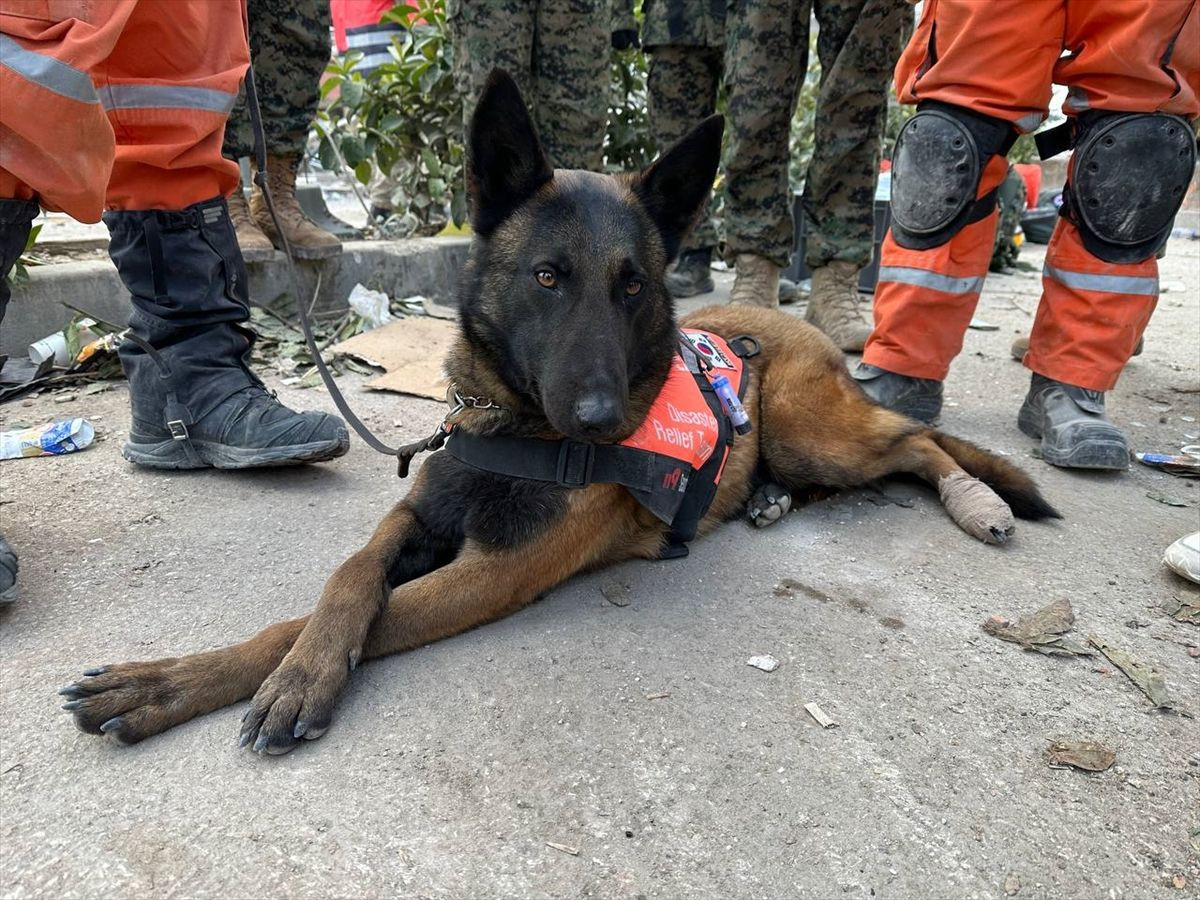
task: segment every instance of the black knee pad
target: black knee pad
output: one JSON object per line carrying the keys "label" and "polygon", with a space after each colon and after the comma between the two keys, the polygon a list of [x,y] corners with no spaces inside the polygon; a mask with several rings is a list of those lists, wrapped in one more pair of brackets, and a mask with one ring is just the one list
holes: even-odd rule
{"label": "black knee pad", "polygon": [[1153,256],[1168,236],[1174,217],[1182,205],[1196,162],[1196,136],[1188,121],[1175,115],[1144,113],[1088,113],[1079,118],[1075,138],[1076,148],[1071,178],[1064,190],[1063,215],[1077,226],[1086,249],[1101,260],[1114,263],[1134,263]]}
{"label": "black knee pad", "polygon": [[898,136],[893,157],[891,189],[892,232],[897,244],[910,249],[927,249],[944,244],[966,225],[986,217],[996,206],[996,191],[977,199],[976,195],[984,168],[993,155],[1007,153],[1017,135],[1009,123],[941,102],[927,101],[919,105],[917,113],[905,123]]}

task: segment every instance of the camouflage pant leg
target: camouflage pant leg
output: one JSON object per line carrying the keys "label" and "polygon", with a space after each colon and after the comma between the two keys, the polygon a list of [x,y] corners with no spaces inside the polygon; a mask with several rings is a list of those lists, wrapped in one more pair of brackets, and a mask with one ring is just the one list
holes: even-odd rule
{"label": "camouflage pant leg", "polygon": [[[328,0],[248,0],[251,53],[268,152],[295,157],[303,153],[310,126],[316,114],[319,98],[319,82],[331,55],[330,30],[331,20]],[[226,126],[223,155],[235,159],[252,154],[253,136],[243,91],[232,111]]]}
{"label": "camouflage pant leg", "polygon": [[535,89],[535,118],[540,136],[553,164],[562,167],[600,171],[603,161],[603,147],[607,128],[608,102],[611,89],[610,0],[541,0],[538,5],[533,62]]}
{"label": "camouflage pant leg", "polygon": [[726,81],[729,142],[725,165],[726,207],[726,255],[731,259],[740,252],[762,255],[784,267],[789,263],[794,243],[788,170],[790,128],[800,84],[807,70],[810,0],[731,0],[726,19]]}
{"label": "camouflage pant leg", "polygon": [[887,107],[888,84],[900,52],[912,27],[913,12],[905,0],[814,0],[819,29],[817,44],[822,73],[815,118],[813,157],[807,170],[803,200],[807,228],[806,263],[811,268],[842,259],[865,267],[872,257],[874,224],[873,207]]}
{"label": "camouflage pant leg", "polygon": [[447,0],[447,20],[452,45],[455,80],[463,99],[464,132],[468,129],[475,105],[493,67],[503,68],[514,79],[527,103],[533,102],[533,86],[530,69],[537,0]]}
{"label": "camouflage pant leg", "polygon": [[[660,154],[668,149],[694,126],[714,112],[723,66],[723,54],[720,49],[700,46],[661,46],[649,48],[648,101],[648,116],[655,143]],[[707,207],[683,246],[684,251],[715,247],[719,241],[717,233]]]}

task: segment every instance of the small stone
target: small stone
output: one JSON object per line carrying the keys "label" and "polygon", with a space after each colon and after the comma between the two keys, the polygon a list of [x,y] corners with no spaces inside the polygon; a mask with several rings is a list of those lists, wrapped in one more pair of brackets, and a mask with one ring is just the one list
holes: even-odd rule
{"label": "small stone", "polygon": [[1021,885],[1019,876],[1013,872],[1006,877],[1004,885],[1004,891],[1007,896],[1014,896],[1019,892]]}
{"label": "small stone", "polygon": [[772,672],[779,668],[781,662],[774,657],[769,655],[759,655],[753,656],[747,660],[747,665],[761,670],[767,672]]}

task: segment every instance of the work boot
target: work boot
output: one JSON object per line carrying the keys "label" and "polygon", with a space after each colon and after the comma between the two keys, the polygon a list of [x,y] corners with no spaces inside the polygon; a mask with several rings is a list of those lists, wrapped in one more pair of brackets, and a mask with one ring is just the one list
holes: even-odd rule
{"label": "work boot", "polygon": [[[1019,362],[1023,362],[1025,355],[1029,351],[1030,341],[1029,336],[1018,336],[1012,343],[1010,350],[1013,359]],[[1144,347],[1144,337],[1141,336],[1131,355],[1138,356],[1142,354]]]}
{"label": "work boot", "polygon": [[133,300],[128,337],[118,349],[130,386],[132,426],[122,454],[133,463],[156,468],[176,469],[205,467],[240,468],[321,461],[343,455],[349,447],[348,433],[339,418],[320,412],[296,413],[279,403],[247,365],[255,335],[242,324],[249,319],[246,271],[224,199],[217,197],[178,211],[121,211],[104,214],[111,235],[110,254]]}
{"label": "work boot", "polygon": [[17,599],[17,592],[16,581],[18,569],[18,560],[15,552],[2,535],[0,535],[0,606],[8,605]]}
{"label": "work boot", "polygon": [[674,298],[679,299],[710,293],[715,289],[710,269],[712,254],[712,247],[707,247],[683,252],[673,270],[665,278],[668,293]]}
{"label": "work boot", "polygon": [[851,373],[865,393],[879,405],[931,425],[940,414],[943,400],[943,385],[941,381],[914,377],[891,372],[876,366],[861,362]]}
{"label": "work boot", "polygon": [[1059,467],[1113,470],[1125,470],[1129,464],[1129,449],[1125,436],[1105,415],[1104,393],[1066,384],[1033,372],[1029,392],[1019,412],[1018,426],[1022,432],[1041,441],[1041,454],[1045,461]]}
{"label": "work boot", "polygon": [[824,333],[844,352],[861,352],[873,328],[865,313],[870,307],[862,302],[857,288],[859,269],[853,262],[835,260],[813,270],[811,291],[805,319]]}
{"label": "work boot", "polygon": [[730,303],[776,309],[779,305],[779,284],[781,267],[765,257],[749,253],[741,253],[736,256],[735,265],[736,271],[735,280],[730,292]]}
{"label": "work boot", "polygon": [[40,211],[38,202],[12,199],[0,199],[0,322],[4,317],[6,308],[11,296],[11,291],[7,277],[10,271],[25,249],[34,219]]}
{"label": "work boot", "polygon": [[267,260],[273,256],[275,249],[271,241],[258,225],[251,214],[249,205],[240,186],[227,200],[230,218],[235,230],[238,244],[244,260],[250,262]]}
{"label": "work boot", "polygon": [[798,283],[784,277],[780,277],[778,291],[779,301],[780,305],[790,305],[795,303],[804,295]]}
{"label": "work boot", "polygon": [[[341,242],[333,235],[317,226],[300,208],[296,195],[296,172],[299,161],[296,157],[267,155],[267,183],[280,225],[295,256],[301,259],[324,259],[339,255],[342,250]],[[283,242],[275,227],[260,188],[256,184],[250,199],[250,210],[259,227],[277,248],[283,249]]]}

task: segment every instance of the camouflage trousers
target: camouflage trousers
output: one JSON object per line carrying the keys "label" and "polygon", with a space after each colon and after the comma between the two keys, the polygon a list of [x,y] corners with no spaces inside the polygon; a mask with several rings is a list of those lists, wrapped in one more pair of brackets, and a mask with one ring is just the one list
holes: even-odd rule
{"label": "camouflage trousers", "polygon": [[[319,97],[319,81],[331,56],[330,26],[331,20],[328,0],[248,0],[251,55],[268,153],[296,157],[303,153],[311,124],[316,114]],[[237,159],[252,154],[253,136],[243,90],[227,121],[223,150],[225,157]]]}
{"label": "camouflage trousers", "polygon": [[464,99],[464,124],[469,123],[477,99],[493,66],[503,68],[514,78],[530,108],[541,142],[555,167],[600,170],[607,126],[611,57],[609,0],[448,0],[447,11],[457,82]]}
{"label": "camouflage trousers", "polygon": [[895,63],[912,27],[912,8],[903,0],[732,0],[726,20],[727,38],[726,77],[729,147],[726,159],[726,253],[756,253],[786,267],[793,250],[792,195],[788,181],[789,137],[798,91],[807,70],[810,11],[815,12],[819,28],[817,51],[822,68],[816,112],[813,156],[806,175],[802,201],[807,227],[806,261],[811,269],[839,259],[865,266],[873,255],[873,202],[887,108],[887,88]]}
{"label": "camouflage trousers", "polygon": [[[648,93],[648,116],[655,143],[660,154],[664,152],[702,120],[714,113],[723,69],[723,54],[720,49],[701,46],[683,46],[672,45],[646,48],[649,56]],[[718,243],[718,234],[707,208],[682,248],[683,251],[715,247]]]}

